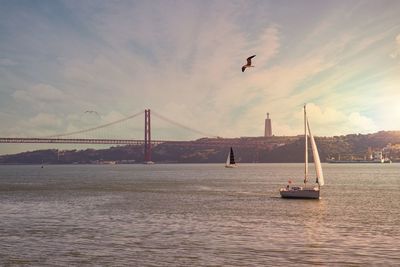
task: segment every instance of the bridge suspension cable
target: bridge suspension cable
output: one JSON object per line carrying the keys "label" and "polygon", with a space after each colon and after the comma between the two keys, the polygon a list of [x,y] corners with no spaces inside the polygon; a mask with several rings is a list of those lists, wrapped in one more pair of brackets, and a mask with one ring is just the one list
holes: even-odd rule
{"label": "bridge suspension cable", "polygon": [[119,120],[118,120],[105,124],[90,128],[77,131],[60,134],[48,136],[44,137],[46,138],[50,138],[63,137],[72,135],[77,134],[84,133],[107,127],[124,121],[128,120],[143,114],[144,112],[145,111],[141,111],[141,112],[128,116]]}
{"label": "bridge suspension cable", "polygon": [[190,131],[206,136],[216,138],[219,137],[213,134],[207,133],[206,133],[196,129],[194,129],[167,118],[159,114],[153,110],[152,109],[152,114],[157,117],[172,124]]}

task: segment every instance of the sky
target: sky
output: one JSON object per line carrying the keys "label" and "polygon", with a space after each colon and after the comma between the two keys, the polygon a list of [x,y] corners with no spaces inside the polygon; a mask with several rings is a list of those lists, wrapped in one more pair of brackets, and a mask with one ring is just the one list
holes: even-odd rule
{"label": "sky", "polygon": [[[169,1],[110,1],[0,0],[0,137],[42,137],[80,130],[111,122],[148,109],[171,120],[209,135],[225,137],[260,136],[264,135],[264,121],[268,111],[272,120],[273,135],[297,135],[303,132],[302,106],[306,103],[311,127],[315,136],[329,136],[356,133],[372,133],[383,130],[400,130],[400,1],[353,0],[335,1],[302,0],[294,1]],[[144,114],[123,123],[84,137],[144,139]],[[205,135],[185,130],[152,115],[152,139],[192,140]],[[0,145],[0,154],[43,148],[44,145]],[[253,60],[254,67],[241,72],[241,67],[250,55],[257,55]]]}

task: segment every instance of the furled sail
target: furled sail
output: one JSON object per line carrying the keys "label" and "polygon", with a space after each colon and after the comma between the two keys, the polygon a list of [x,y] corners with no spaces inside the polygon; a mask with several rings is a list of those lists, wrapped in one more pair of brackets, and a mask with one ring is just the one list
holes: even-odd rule
{"label": "furled sail", "polygon": [[311,132],[308,120],[307,121],[307,125],[310,138],[311,142],[312,151],[313,155],[315,168],[317,177],[318,184],[321,186],[325,185],[324,184],[324,179],[323,175],[322,168],[318,151],[314,138]]}
{"label": "furled sail", "polygon": [[305,155],[304,160],[305,158],[304,173],[304,181],[305,185],[307,183],[308,173],[308,145],[307,138],[308,140],[307,133],[307,128],[306,126],[307,122],[306,105],[304,105],[304,126],[305,150]]}

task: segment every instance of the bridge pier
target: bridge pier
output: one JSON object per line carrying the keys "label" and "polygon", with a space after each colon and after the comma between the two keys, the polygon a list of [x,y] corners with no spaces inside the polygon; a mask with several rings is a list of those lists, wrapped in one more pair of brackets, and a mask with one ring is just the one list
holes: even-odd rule
{"label": "bridge pier", "polygon": [[144,152],[144,163],[146,164],[150,164],[154,163],[151,161],[151,120],[150,109],[145,109],[145,133]]}

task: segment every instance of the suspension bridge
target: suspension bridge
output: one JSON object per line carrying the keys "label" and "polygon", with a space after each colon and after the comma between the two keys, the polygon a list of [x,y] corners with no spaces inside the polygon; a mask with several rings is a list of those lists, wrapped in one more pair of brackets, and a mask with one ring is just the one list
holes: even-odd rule
{"label": "suspension bridge", "polygon": [[[223,138],[184,125],[168,118],[149,109],[147,109],[138,113],[104,124],[80,130],[42,137],[0,137],[0,143],[7,144],[85,144],[96,145],[100,144],[105,145],[132,145],[144,147],[144,161],[147,162],[151,161],[151,155],[152,147],[162,144],[166,144],[180,146],[189,146],[226,147],[230,146],[241,147],[270,147],[276,140],[271,143],[272,139],[259,138],[244,140],[241,138]],[[144,139],[112,138],[83,138],[71,137],[101,130],[120,124],[132,119],[144,115]],[[182,129],[198,134],[204,137],[193,141],[161,140],[153,140],[151,123],[152,119],[151,114],[163,121],[176,126]]]}

